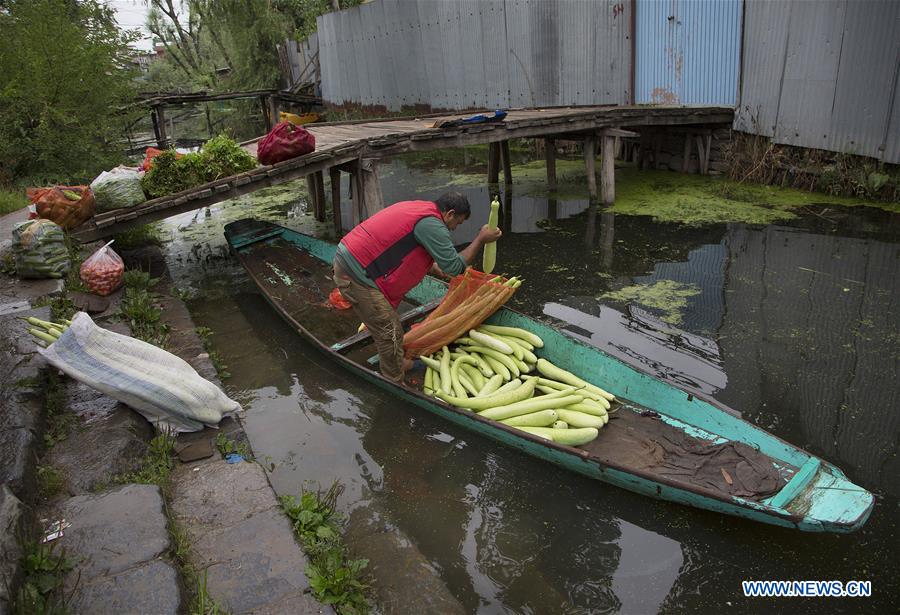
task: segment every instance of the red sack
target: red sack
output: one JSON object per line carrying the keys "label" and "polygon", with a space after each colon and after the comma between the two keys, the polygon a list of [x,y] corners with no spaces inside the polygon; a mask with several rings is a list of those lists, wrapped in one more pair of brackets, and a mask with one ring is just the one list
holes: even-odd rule
{"label": "red sack", "polygon": [[257,152],[257,159],[264,165],[270,165],[315,151],[315,137],[304,128],[286,121],[278,124],[258,143]]}
{"label": "red sack", "polygon": [[79,272],[82,281],[92,293],[103,296],[109,295],[123,283],[125,267],[122,258],[109,247],[114,241],[110,241],[85,260],[81,266]]}
{"label": "red sack", "polygon": [[[153,165],[153,159],[164,151],[157,148],[151,147],[146,148],[145,158],[140,166],[140,169],[145,172],[150,170]],[[180,158],[182,154],[176,152],[176,159]]]}

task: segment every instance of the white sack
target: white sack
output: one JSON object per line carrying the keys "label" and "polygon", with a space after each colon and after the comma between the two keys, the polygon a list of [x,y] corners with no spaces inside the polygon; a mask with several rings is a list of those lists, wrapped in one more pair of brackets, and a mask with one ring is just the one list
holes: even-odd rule
{"label": "white sack", "polygon": [[39,352],[53,365],[68,375],[135,409],[160,430],[181,432],[201,430],[204,425],[216,427],[224,415],[240,410],[240,405],[226,396],[217,386],[202,377],[184,360],[151,344],[98,327],[86,313],[80,312],[74,316],[71,325],[58,340]]}

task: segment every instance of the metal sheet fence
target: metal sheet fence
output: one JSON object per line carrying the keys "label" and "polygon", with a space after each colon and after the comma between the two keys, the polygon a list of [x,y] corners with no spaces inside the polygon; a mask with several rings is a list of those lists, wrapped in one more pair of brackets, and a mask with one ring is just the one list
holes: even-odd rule
{"label": "metal sheet fence", "polygon": [[870,156],[892,163],[900,163],[900,103],[898,93],[898,71],[900,67],[900,3],[893,0],[868,0],[864,2],[747,2],[745,6],[741,96],[735,120],[735,129],[771,137],[778,143]]}
{"label": "metal sheet fence", "polygon": [[425,106],[437,109],[449,109],[606,104],[628,104],[631,100],[631,2],[624,0],[455,0],[447,3],[430,0],[382,0],[318,17],[319,45],[323,98],[327,103],[373,105],[396,111],[405,106]]}

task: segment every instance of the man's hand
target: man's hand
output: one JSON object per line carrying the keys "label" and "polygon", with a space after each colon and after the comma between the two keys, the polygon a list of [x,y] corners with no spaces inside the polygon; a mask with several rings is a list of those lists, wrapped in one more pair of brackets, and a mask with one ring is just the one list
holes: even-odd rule
{"label": "man's hand", "polygon": [[502,235],[502,231],[498,228],[491,228],[487,225],[484,225],[479,232],[477,239],[480,243],[484,244],[496,242]]}

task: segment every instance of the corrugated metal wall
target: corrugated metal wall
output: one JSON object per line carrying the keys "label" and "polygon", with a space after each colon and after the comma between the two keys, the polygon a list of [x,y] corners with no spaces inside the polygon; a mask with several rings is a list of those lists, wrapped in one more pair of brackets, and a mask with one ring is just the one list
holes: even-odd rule
{"label": "corrugated metal wall", "polygon": [[395,111],[404,106],[424,105],[437,109],[552,106],[557,105],[628,104],[631,99],[631,2],[627,0],[457,0],[442,2],[431,0],[382,0],[318,17],[318,25],[323,97],[327,104],[379,105]]}
{"label": "corrugated metal wall", "polygon": [[735,105],[737,95],[740,54],[742,0],[639,0],[636,4],[636,102],[641,103],[676,104]]}
{"label": "corrugated metal wall", "polygon": [[900,164],[900,85],[897,80],[900,69],[900,3],[895,0],[868,0],[856,2],[748,2],[745,11],[741,95],[734,126],[737,130],[773,137],[774,142],[869,156]]}

